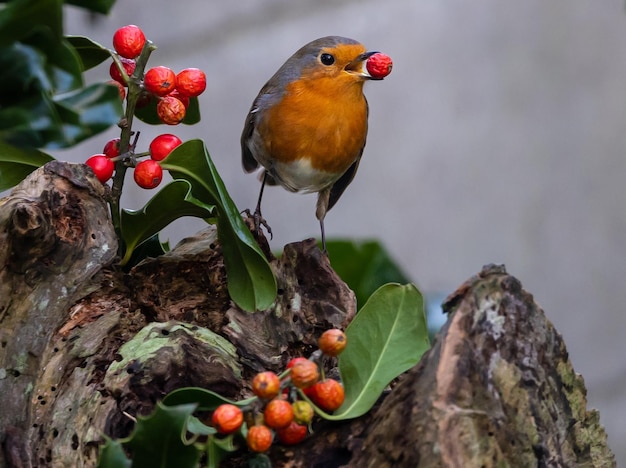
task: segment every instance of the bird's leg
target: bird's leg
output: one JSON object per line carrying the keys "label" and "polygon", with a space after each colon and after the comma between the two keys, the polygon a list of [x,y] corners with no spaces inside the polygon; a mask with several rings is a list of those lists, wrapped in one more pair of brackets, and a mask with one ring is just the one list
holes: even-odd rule
{"label": "bird's leg", "polygon": [[316,216],[320,223],[322,246],[322,251],[327,254],[325,234],[324,223],[324,219],[328,209],[329,200],[330,196],[331,188],[329,187],[319,192],[318,197],[316,212]]}
{"label": "bird's leg", "polygon": [[261,211],[261,203],[265,185],[268,174],[265,170],[262,178],[260,191],[256,207],[253,216],[255,230],[259,231],[261,225],[265,227],[272,240],[273,235],[271,228],[262,216]]}

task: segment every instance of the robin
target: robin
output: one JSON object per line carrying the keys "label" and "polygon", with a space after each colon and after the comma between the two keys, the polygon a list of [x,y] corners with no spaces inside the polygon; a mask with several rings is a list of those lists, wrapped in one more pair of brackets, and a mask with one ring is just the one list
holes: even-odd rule
{"label": "robin", "polygon": [[363,92],[364,81],[383,78],[373,76],[367,71],[366,60],[378,52],[367,52],[362,44],[352,39],[336,36],[328,36],[313,41],[305,45],[289,58],[261,89],[247,116],[241,139],[243,169],[249,173],[255,171],[259,165],[263,167],[261,187],[254,215],[256,229],[262,223],[271,231],[261,216],[261,201],[265,185],[280,185],[291,192],[318,193],[316,216],[320,223],[323,250],[326,252],[324,225],[325,215],[335,204],[355,176],[365,146],[368,127],[368,104]]}

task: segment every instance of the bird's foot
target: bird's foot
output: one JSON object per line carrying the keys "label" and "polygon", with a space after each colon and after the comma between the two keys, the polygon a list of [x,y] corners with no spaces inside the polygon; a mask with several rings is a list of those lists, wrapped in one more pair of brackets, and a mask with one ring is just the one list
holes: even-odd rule
{"label": "bird's foot", "polygon": [[242,213],[245,213],[248,218],[252,218],[253,224],[253,229],[254,233],[259,233],[262,225],[269,235],[271,240],[273,237],[272,229],[266,221],[262,216],[260,211],[256,209],[253,214],[249,209],[245,209]]}

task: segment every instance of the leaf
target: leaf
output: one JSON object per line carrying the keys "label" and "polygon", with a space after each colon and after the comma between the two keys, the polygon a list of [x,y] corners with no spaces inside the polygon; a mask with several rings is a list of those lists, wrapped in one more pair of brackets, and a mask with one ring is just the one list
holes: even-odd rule
{"label": "leaf", "polygon": [[121,443],[118,441],[111,439],[105,435],[106,442],[104,446],[101,446],[97,466],[99,468],[131,468],[132,463],[126,456]]}
{"label": "leaf", "polygon": [[345,391],[345,399],[343,404],[334,415],[328,415],[316,409],[326,419],[339,420],[355,418],[369,411],[387,385],[395,378],[416,364],[429,346],[428,333],[424,313],[422,296],[414,285],[386,284],[376,291],[346,329],[348,345],[339,358],[339,368]]}
{"label": "leaf", "polygon": [[374,291],[384,284],[391,283],[409,283],[409,279],[391,257],[381,244],[377,241],[370,241],[358,242],[346,240],[327,241],[328,254],[333,268],[355,293],[359,308],[363,306]]}
{"label": "leaf", "polygon": [[[158,116],[157,109],[158,98],[154,97],[145,105],[135,109],[135,116],[143,122],[152,125],[163,125],[163,123]],[[198,123],[201,119],[198,98],[196,97],[190,98],[191,99],[187,108],[185,117],[182,122],[183,124],[190,125]]]}
{"label": "leaf", "polygon": [[21,149],[0,141],[0,192],[8,189],[14,186],[20,182],[34,170],[48,162],[55,159],[44,153],[34,149]]}
{"label": "leaf", "polygon": [[191,195],[191,184],[185,180],[175,180],[164,187],[140,210],[121,210],[121,226],[122,236],[126,249],[124,257],[121,262],[123,266],[129,261],[136,247],[154,236],[165,227],[178,218],[185,216],[192,216],[202,218],[210,218],[214,212],[214,206],[202,203]]}
{"label": "leaf", "polygon": [[187,426],[187,431],[193,434],[202,435],[212,435],[217,433],[217,430],[215,428],[208,426],[203,423],[197,418],[195,416],[191,416],[188,421]]}
{"label": "leaf", "polygon": [[108,14],[115,2],[115,0],[65,0],[66,3],[81,7],[86,9],[97,13]]}
{"label": "leaf", "polygon": [[85,71],[90,69],[111,58],[110,50],[98,43],[87,37],[81,36],[66,36],[66,39],[76,52],[80,58],[82,63],[82,70]]}
{"label": "leaf", "polygon": [[14,0],[7,3],[0,11],[0,46],[5,46],[24,39],[32,34],[33,29],[42,26],[49,28],[52,33],[57,37],[61,37],[62,33],[63,21],[61,3],[57,0]]}
{"label": "leaf", "polygon": [[193,196],[204,203],[216,205],[218,236],[221,244],[228,277],[228,288],[230,296],[236,304],[246,311],[262,310],[267,308],[274,302],[277,291],[276,280],[267,260],[254,239],[227,191],[202,141],[198,140],[190,140],[177,147],[162,163],[162,168],[168,170],[174,179],[185,179],[191,183]]}
{"label": "leaf", "polygon": [[146,468],[171,466],[179,468],[196,467],[201,455],[200,451],[186,439],[187,422],[195,409],[195,405],[165,406],[158,402],[152,414],[146,417],[139,415],[135,429],[130,437],[121,442],[132,451],[133,468]]}
{"label": "leaf", "polygon": [[163,405],[172,406],[187,404],[193,404],[197,405],[197,409],[201,411],[212,411],[222,404],[232,404],[241,407],[246,406],[256,399],[256,397],[252,397],[244,400],[234,401],[224,397],[219,394],[203,388],[197,387],[185,387],[173,391],[166,395],[162,401]]}

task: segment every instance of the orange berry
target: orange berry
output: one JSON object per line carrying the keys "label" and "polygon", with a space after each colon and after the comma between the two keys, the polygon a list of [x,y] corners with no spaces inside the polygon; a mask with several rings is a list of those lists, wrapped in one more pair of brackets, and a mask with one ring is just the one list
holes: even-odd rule
{"label": "orange berry", "polygon": [[158,162],[150,159],[148,159],[138,163],[134,170],[134,179],[138,186],[145,189],[152,189],[158,186],[162,180],[163,170]]}
{"label": "orange berry", "polygon": [[292,367],[290,374],[292,383],[295,387],[303,389],[309,387],[319,380],[319,370],[316,363],[307,359],[296,362]]}
{"label": "orange berry", "polygon": [[158,66],[150,69],[145,73],[144,80],[144,86],[146,90],[158,96],[165,96],[174,90],[176,85],[176,75],[170,68],[162,66]]}
{"label": "orange berry", "polygon": [[222,404],[215,409],[212,416],[212,424],[219,433],[224,434],[230,434],[238,430],[241,426],[243,422],[243,414],[240,408],[231,404]]}
{"label": "orange berry", "polygon": [[275,398],[266,405],[264,412],[265,423],[270,427],[274,429],[279,429],[288,426],[294,418],[294,414],[292,406],[288,401],[277,398]]}
{"label": "orange berry", "polygon": [[293,420],[290,425],[284,428],[277,430],[277,436],[280,442],[286,445],[293,445],[297,444],[306,438],[308,430],[307,431],[307,426],[299,424]]}
{"label": "orange berry", "polygon": [[297,362],[307,361],[308,359],[304,357],[294,357],[296,358],[292,358],[288,363],[286,367],[287,369],[291,369]]}
{"label": "orange berry", "polygon": [[343,403],[345,398],[344,388],[338,381],[331,379],[325,379],[325,380],[318,382],[313,386],[313,390],[309,397],[318,407],[327,412],[334,411],[340,407]]}
{"label": "orange berry", "polygon": [[259,453],[267,451],[270,447],[272,442],[272,432],[267,426],[263,425],[256,425],[249,428],[248,433],[246,438],[247,446],[251,451]]}
{"label": "orange berry", "polygon": [[187,68],[178,73],[176,77],[176,88],[180,93],[181,95],[191,97],[196,97],[206,90],[206,76],[204,72],[197,68]]}
{"label": "orange berry", "polygon": [[260,398],[267,399],[271,399],[277,396],[280,390],[280,379],[274,372],[266,371],[257,374],[254,378],[252,384],[252,391]]}
{"label": "orange berry", "polygon": [[338,329],[330,329],[323,333],[318,341],[318,348],[326,355],[334,357],[339,355],[345,348],[347,344],[347,338],[344,332]]}
{"label": "orange berry", "polygon": [[103,152],[108,158],[112,158],[116,157],[120,155],[120,151],[119,146],[120,142],[120,138],[114,138],[106,143],[104,147]]}
{"label": "orange berry", "polygon": [[120,56],[130,59],[137,57],[140,53],[146,41],[143,31],[137,25],[128,25],[118,29],[113,36],[113,47]]}
{"label": "orange berry", "polygon": [[178,125],[185,117],[186,113],[186,109],[183,103],[177,98],[170,96],[163,96],[157,104],[157,115],[163,123],[170,125]]}

